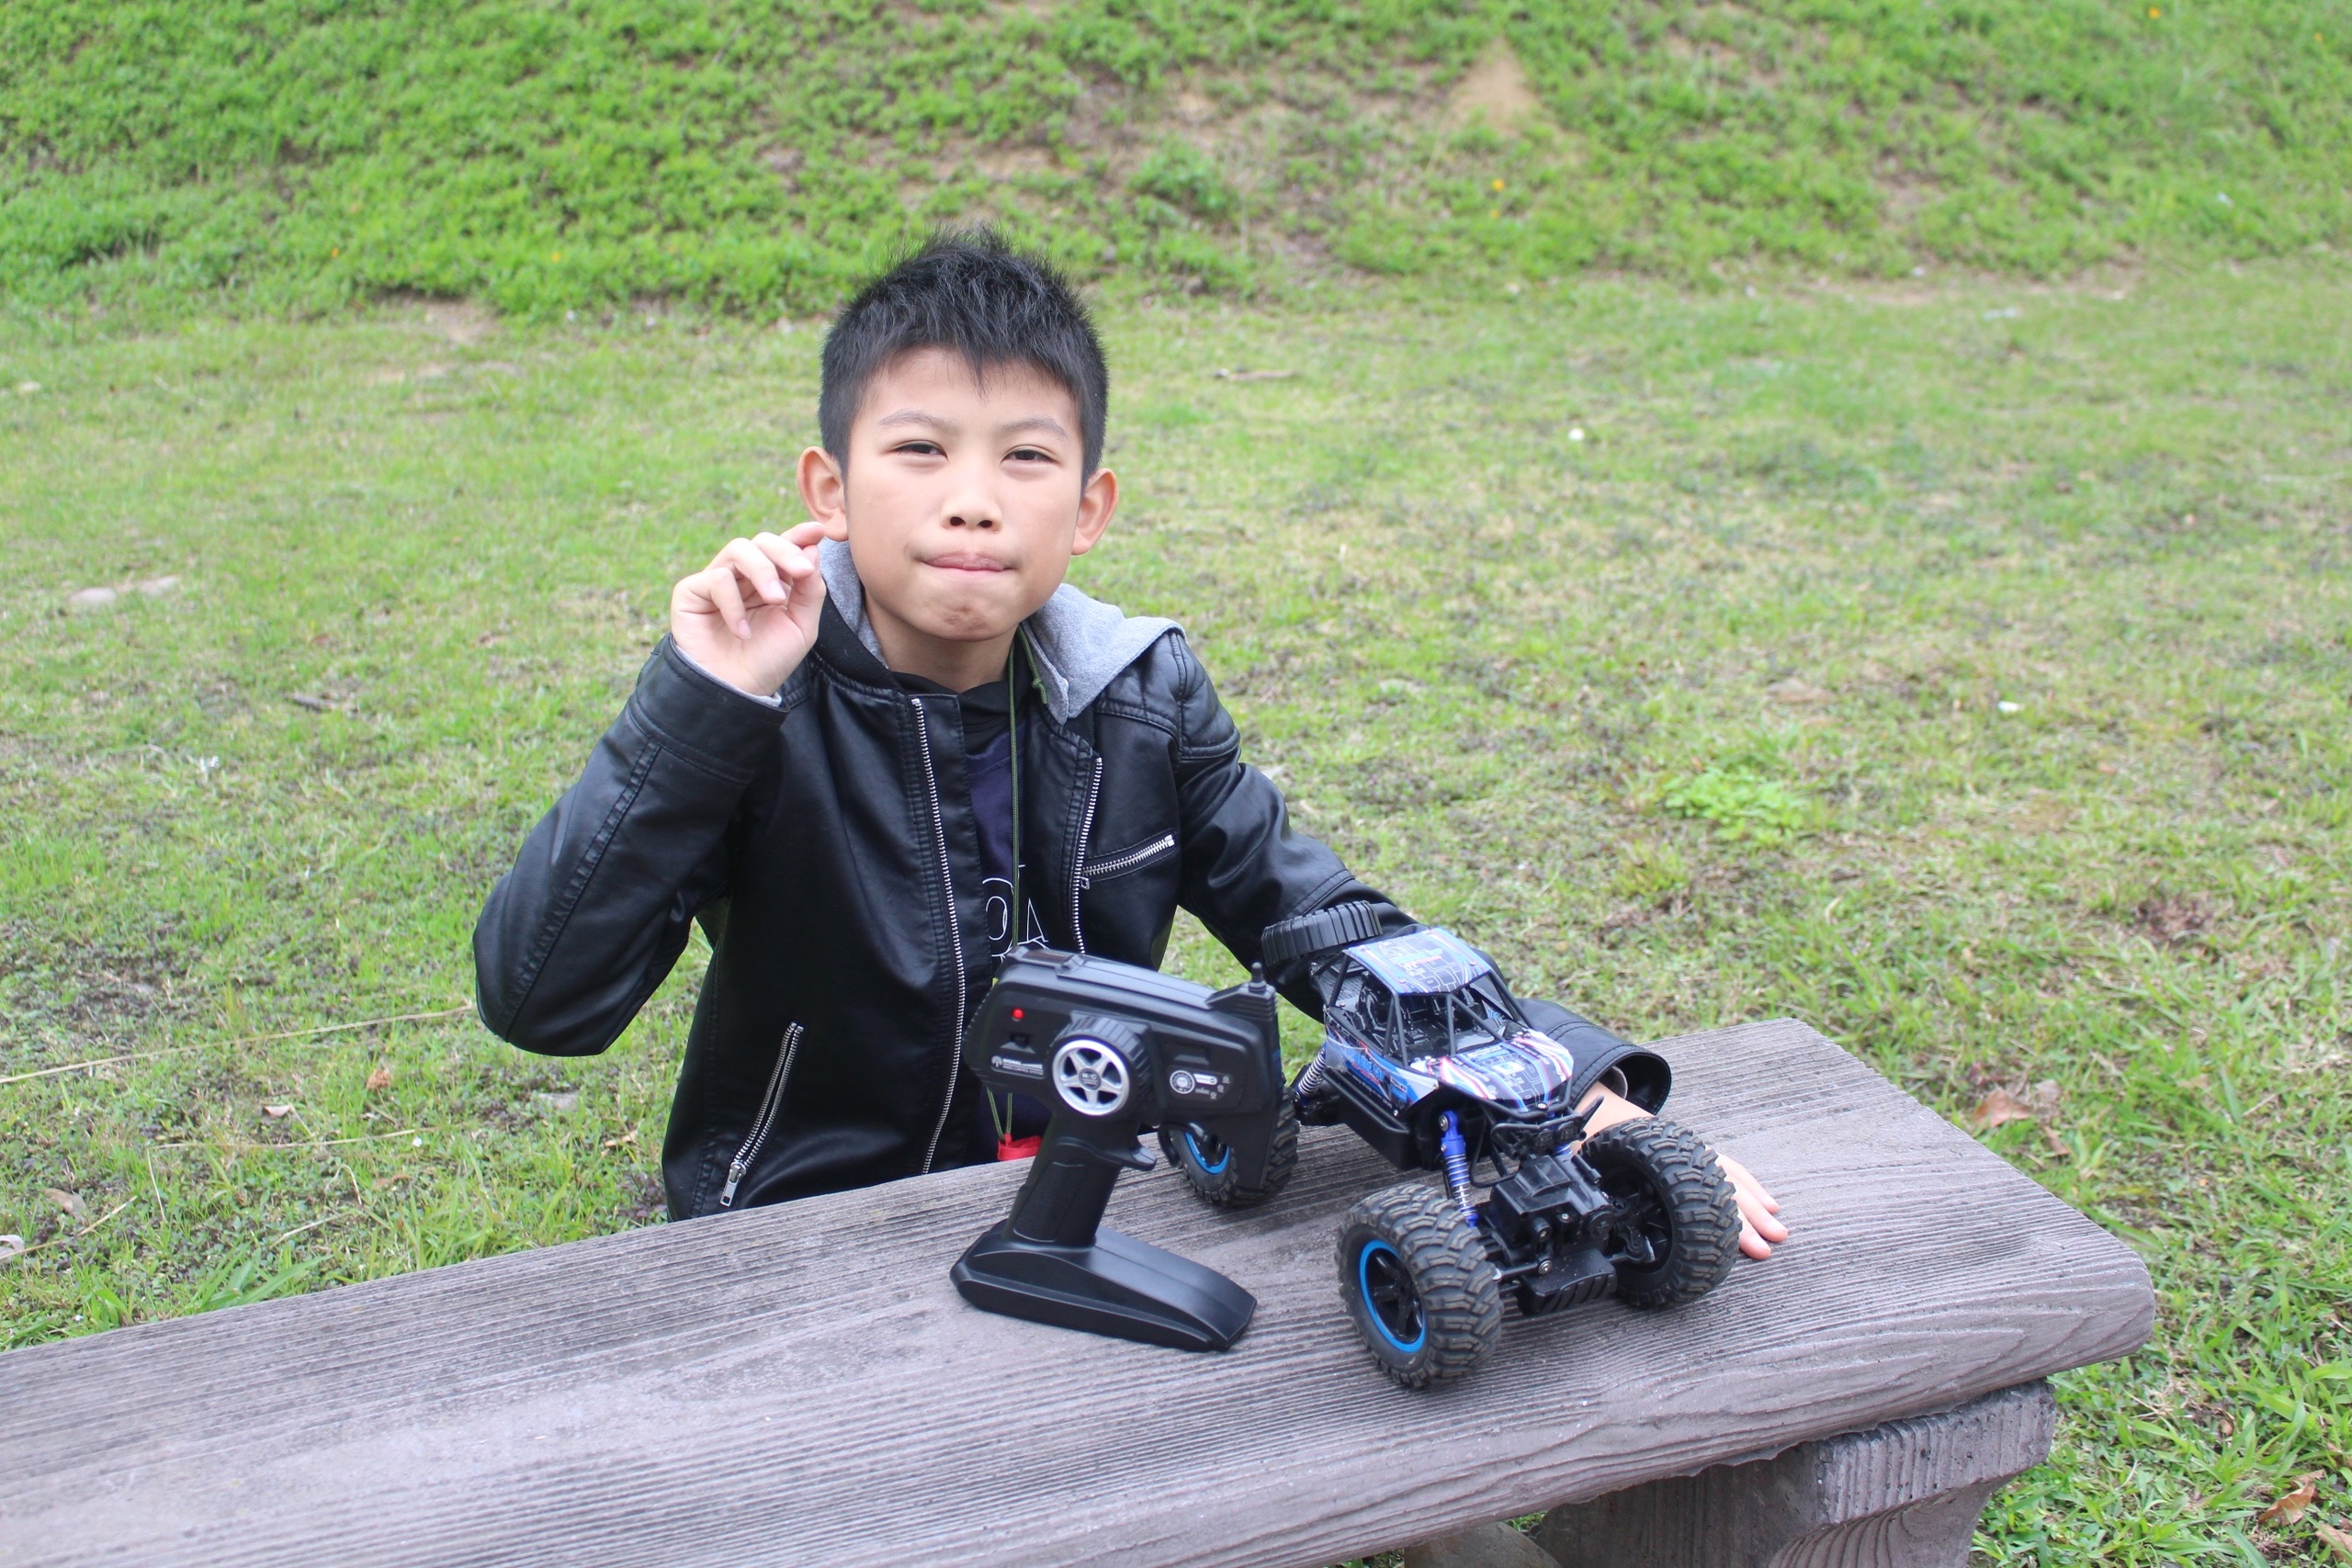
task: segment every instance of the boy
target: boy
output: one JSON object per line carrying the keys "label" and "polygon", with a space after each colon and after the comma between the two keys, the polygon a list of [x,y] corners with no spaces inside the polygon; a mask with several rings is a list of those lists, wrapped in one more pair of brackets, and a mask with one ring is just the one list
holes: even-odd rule
{"label": "boy", "polygon": [[[1102,538],[1118,500],[1116,477],[1101,467],[1108,374],[1088,314],[1056,273],[988,234],[936,239],[854,299],[823,348],[820,446],[800,455],[797,481],[812,522],[730,545],[673,591],[671,630],[580,779],[539,825],[490,898],[474,936],[481,1017],[500,1036],[530,1050],[573,1055],[603,1051],[666,975],[699,917],[712,943],[662,1153],[670,1211],[676,1219],[882,1181],[1010,1154],[1043,1126],[1042,1108],[986,1094],[966,1064],[967,1026],[1004,951],[1022,939],[1156,965],[1181,903],[1247,964],[1269,924],[1329,904],[1368,901],[1392,931],[1408,919],[1288,822],[1276,787],[1238,759],[1238,734],[1173,623],[1125,616],[1063,584],[1069,562]],[[1601,1087],[1614,1058],[1580,1062],[1580,1090],[1609,1099],[1595,1125],[1640,1111]],[[1310,1014],[1318,1003],[1297,965],[1269,976]],[[1769,1201],[1740,1172],[1743,1207],[1769,1224]]]}

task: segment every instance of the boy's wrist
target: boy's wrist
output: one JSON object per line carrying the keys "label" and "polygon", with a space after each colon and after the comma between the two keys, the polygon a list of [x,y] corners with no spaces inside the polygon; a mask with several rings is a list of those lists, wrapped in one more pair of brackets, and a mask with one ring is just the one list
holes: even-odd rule
{"label": "boy's wrist", "polygon": [[1620,1122],[1648,1117],[1650,1113],[1605,1085],[1597,1085],[1588,1092],[1579,1104],[1579,1110],[1589,1111],[1585,1135],[1589,1137]]}
{"label": "boy's wrist", "polygon": [[780,684],[777,691],[765,693],[751,690],[714,670],[697,659],[672,635],[671,645],[679,660],[692,671],[733,693],[774,708],[781,708]]}

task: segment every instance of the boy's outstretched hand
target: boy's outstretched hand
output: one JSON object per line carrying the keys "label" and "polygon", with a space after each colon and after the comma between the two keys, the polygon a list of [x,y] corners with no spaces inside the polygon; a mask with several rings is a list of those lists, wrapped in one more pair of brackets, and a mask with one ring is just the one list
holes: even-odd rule
{"label": "boy's outstretched hand", "polygon": [[[1743,1221],[1739,1247],[1747,1258],[1761,1259],[1770,1257],[1772,1245],[1789,1239],[1789,1228],[1777,1218],[1780,1203],[1743,1165],[1717,1150],[1714,1156],[1724,1176],[1732,1185]],[[1582,1102],[1593,1110],[1586,1127],[1588,1136],[1621,1122],[1646,1116],[1650,1113],[1607,1089],[1596,1089]]]}
{"label": "boy's outstretched hand", "polygon": [[673,590],[670,634],[680,651],[707,673],[752,695],[773,696],[815,645],[825,592],[816,557],[817,544],[826,534],[825,525],[810,521],[781,534],[767,533],[729,542],[707,568],[680,581]]}

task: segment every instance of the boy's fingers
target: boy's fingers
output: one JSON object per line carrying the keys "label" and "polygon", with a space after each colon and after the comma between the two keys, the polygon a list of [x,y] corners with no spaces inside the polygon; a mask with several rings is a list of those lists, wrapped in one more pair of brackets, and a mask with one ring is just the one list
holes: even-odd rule
{"label": "boy's fingers", "polygon": [[707,592],[715,610],[739,638],[749,641],[751,629],[737,581],[737,574],[729,566],[716,565],[706,572]]}
{"label": "boy's fingers", "polygon": [[1780,1205],[1746,1168],[1738,1162],[1720,1153],[1715,1156],[1727,1180],[1732,1184],[1743,1224],[1738,1247],[1745,1256],[1760,1260],[1770,1257],[1773,1244],[1786,1241],[1790,1234],[1787,1225],[1774,1217]]}
{"label": "boy's fingers", "polygon": [[724,547],[712,565],[728,567],[749,586],[754,594],[767,604],[782,604],[788,596],[788,592],[768,553],[752,540],[738,538]]}
{"label": "boy's fingers", "polygon": [[1744,1196],[1752,1197],[1767,1213],[1778,1213],[1780,1206],[1770,1192],[1740,1163],[1718,1152],[1716,1158],[1725,1176]]}
{"label": "boy's fingers", "polygon": [[805,582],[818,570],[813,556],[784,536],[763,532],[752,541],[781,575],[790,590]]}
{"label": "boy's fingers", "polygon": [[1762,1259],[1771,1257],[1772,1242],[1786,1239],[1786,1230],[1759,1211],[1743,1193],[1740,1201],[1742,1225],[1739,1247],[1742,1253],[1750,1258]]}
{"label": "boy's fingers", "polygon": [[825,525],[820,522],[808,521],[785,531],[782,537],[800,549],[813,551],[825,536]]}
{"label": "boy's fingers", "polygon": [[1787,1225],[1750,1201],[1743,1198],[1741,1206],[1744,1224],[1765,1242],[1775,1243],[1786,1241],[1790,1234]]}

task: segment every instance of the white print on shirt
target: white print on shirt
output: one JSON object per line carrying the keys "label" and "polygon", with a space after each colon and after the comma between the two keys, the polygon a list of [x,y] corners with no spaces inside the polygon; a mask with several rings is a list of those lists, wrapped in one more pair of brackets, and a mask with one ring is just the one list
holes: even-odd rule
{"label": "white print on shirt", "polygon": [[983,907],[983,937],[992,956],[1001,957],[1011,948],[1012,885],[1009,879],[989,876],[982,881]]}

